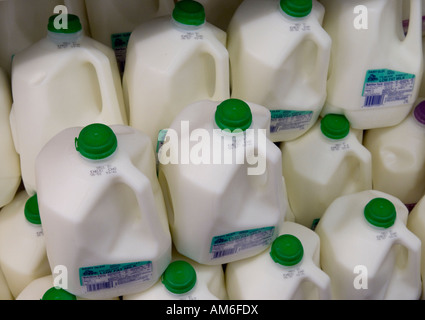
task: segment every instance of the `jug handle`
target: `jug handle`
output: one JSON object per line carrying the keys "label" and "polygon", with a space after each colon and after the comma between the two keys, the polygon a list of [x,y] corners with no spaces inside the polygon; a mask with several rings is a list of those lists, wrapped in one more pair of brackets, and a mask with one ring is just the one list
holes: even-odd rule
{"label": "jug handle", "polygon": [[330,300],[331,296],[330,277],[317,266],[312,262],[306,266],[305,269],[307,276],[303,279],[309,281],[313,283],[317,287],[318,291],[318,300]]}
{"label": "jug handle", "polygon": [[9,120],[12,137],[12,139],[14,143],[15,149],[18,154],[20,154],[19,141],[18,135],[18,131],[16,127],[17,126],[15,112],[15,108],[13,108],[13,104],[9,114]]}
{"label": "jug handle", "polygon": [[[316,37],[311,39],[316,45],[318,52],[316,58],[314,74],[319,75],[325,74],[324,78],[325,82],[328,77],[329,66],[330,62],[331,40],[330,36],[326,32],[322,32],[317,34],[316,33]],[[327,61],[327,63],[323,63],[323,61]],[[327,46],[328,50],[325,50]]]}
{"label": "jug handle", "polygon": [[410,0],[410,5],[409,24],[408,31],[406,35],[404,40],[401,41],[407,46],[412,47],[414,51],[422,51],[422,5],[421,0]]}

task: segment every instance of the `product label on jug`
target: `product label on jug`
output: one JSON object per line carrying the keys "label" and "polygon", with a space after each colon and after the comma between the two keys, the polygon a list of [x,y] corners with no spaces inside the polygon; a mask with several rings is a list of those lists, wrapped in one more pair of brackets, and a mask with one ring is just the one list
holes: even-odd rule
{"label": "product label on jug", "polygon": [[112,49],[114,50],[120,73],[123,74],[125,66],[126,56],[127,47],[131,32],[126,32],[124,33],[120,33],[112,34],[111,37],[111,41]]}
{"label": "product label on jug", "polygon": [[211,258],[212,259],[220,258],[226,256],[238,253],[244,250],[250,249],[254,247],[263,246],[269,246],[274,239],[274,235],[275,227],[266,227],[262,228],[240,231],[218,236],[213,237],[210,250]]}
{"label": "product label on jug", "polygon": [[287,130],[303,130],[306,126],[310,124],[313,115],[313,111],[306,111],[284,110],[270,110],[271,114],[271,118],[270,133],[276,133],[280,131]]}
{"label": "product label on jug", "polygon": [[108,289],[115,288],[133,282],[143,282],[151,280],[153,274],[152,261],[140,261],[140,262],[116,264],[110,265],[102,265],[79,268],[80,284],[82,287],[84,293]]}
{"label": "product label on jug", "polygon": [[376,69],[367,71],[363,88],[363,107],[370,107],[393,106],[409,103],[414,88],[415,80],[415,75],[387,69]]}

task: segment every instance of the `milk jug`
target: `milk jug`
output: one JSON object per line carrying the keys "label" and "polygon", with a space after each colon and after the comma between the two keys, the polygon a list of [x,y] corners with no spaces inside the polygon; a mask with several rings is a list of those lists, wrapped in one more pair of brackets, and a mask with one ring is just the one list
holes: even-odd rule
{"label": "milk jug", "polygon": [[9,78],[4,70],[0,68],[0,147],[2,158],[2,164],[0,167],[0,208],[12,201],[18,189],[21,182],[20,159],[15,149],[9,120],[9,116],[12,104],[12,98]]}
{"label": "milk jug", "polygon": [[367,130],[364,137],[364,146],[372,153],[372,174],[373,188],[390,194],[397,197],[411,209],[418,202],[425,192],[425,101],[421,98],[415,105],[409,116],[397,125],[389,127]]}
{"label": "milk jug", "polygon": [[263,1],[247,0],[240,5],[234,15],[229,25],[227,46],[230,58],[231,72],[231,97],[240,99],[260,104],[270,109],[271,115],[270,137],[272,141],[277,142],[292,140],[300,136],[311,128],[318,118],[326,98],[326,81],[330,56],[331,44],[331,39],[321,26],[321,20],[323,8],[319,2],[310,0],[297,1],[291,0],[267,0]]}
{"label": "milk jug", "polygon": [[326,13],[324,19],[323,26],[332,38],[332,48],[327,87],[327,98],[322,114],[333,113],[341,113],[347,117],[353,128],[362,129],[370,129],[395,125],[401,122],[411,110],[418,94],[423,72],[422,41],[422,29],[421,0],[410,0],[409,30],[405,37],[402,22],[402,1],[396,0],[383,1],[379,0],[346,1],[334,0],[322,0]]}
{"label": "milk jug", "polygon": [[172,17],[168,16],[154,19],[141,25],[134,30],[129,41],[126,62],[126,67],[123,77],[124,96],[129,110],[129,124],[151,136],[153,145],[156,145],[159,130],[167,128],[180,111],[187,105],[195,101],[207,99],[218,101],[229,98],[229,68],[228,53],[225,46],[226,38],[225,32],[205,21],[205,14],[203,6],[196,1],[184,0],[176,3]]}
{"label": "milk jug", "polygon": [[314,231],[294,222],[284,222],[281,233],[273,242],[269,249],[253,257],[229,263],[226,267],[226,281],[229,298],[239,300],[329,300],[331,296],[330,278],[320,268],[320,239]]}
{"label": "milk jug", "polygon": [[419,298],[421,291],[420,265],[421,259],[421,240],[406,228],[408,209],[398,198],[377,190],[367,190],[358,193],[342,196],[333,201],[321,218],[315,230],[321,239],[321,266],[323,271],[328,274],[331,279],[332,295],[333,299],[352,300],[410,300]]}
{"label": "milk jug", "polygon": [[372,187],[372,161],[370,152],[361,144],[354,130],[350,129],[350,123],[343,115],[333,114],[328,114],[317,122],[313,128],[297,139],[282,143],[280,147],[282,152],[282,171],[286,184],[289,203],[295,217],[295,221],[307,227],[312,227],[313,222],[320,218],[330,203],[339,196],[373,188]]}
{"label": "milk jug", "polygon": [[255,255],[266,249],[275,238],[279,231],[279,227],[285,216],[284,183],[282,179],[280,150],[268,139],[270,115],[266,107],[236,99],[227,99],[220,102],[208,100],[199,101],[189,105],[177,116],[166,133],[165,140],[159,150],[159,170],[158,177],[163,190],[173,242],[179,253],[201,264],[214,265],[221,264]]}
{"label": "milk jug", "polygon": [[171,260],[171,240],[162,193],[156,176],[154,155],[148,137],[135,129],[124,125],[107,125],[95,123],[84,127],[72,127],[63,130],[46,143],[36,159],[36,170],[37,192],[46,243],[46,248],[51,270],[58,266],[63,266],[67,269],[68,291],[82,298],[95,299],[105,299],[141,291],[153,285],[158,279]]}
{"label": "milk jug", "polygon": [[30,197],[24,190],[19,191],[14,199],[0,211],[0,265],[6,279],[12,295],[16,298],[21,291],[33,280],[39,277],[47,275],[51,272],[47,258],[45,241],[38,208],[37,198],[36,194]]}
{"label": "milk jug", "polygon": [[173,250],[172,262],[168,266],[161,277],[156,284],[147,290],[136,294],[123,296],[123,300],[222,300],[227,299],[227,294],[222,265],[214,265],[210,266],[200,264],[184,256]]}
{"label": "milk jug", "polygon": [[127,124],[118,68],[111,49],[82,34],[81,25],[77,16],[73,15],[67,15],[67,23],[62,19],[57,20],[59,16],[54,15],[49,18],[48,29],[48,36],[33,45],[27,49],[15,55],[12,70],[12,85],[13,103],[10,116],[10,120],[15,147],[20,156],[22,178],[26,191],[30,194],[36,193],[34,166],[35,159],[40,150],[47,141],[57,133],[63,129],[74,126],[84,126],[94,122],[99,122],[107,124]]}

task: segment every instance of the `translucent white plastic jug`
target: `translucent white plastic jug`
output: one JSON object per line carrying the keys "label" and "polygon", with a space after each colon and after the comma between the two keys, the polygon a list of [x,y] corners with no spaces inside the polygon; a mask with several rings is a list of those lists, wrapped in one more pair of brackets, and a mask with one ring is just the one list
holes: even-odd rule
{"label": "translucent white plastic jug", "polygon": [[235,99],[228,99],[221,102],[206,100],[190,104],[177,116],[168,130],[163,144],[158,153],[159,163],[159,180],[162,187],[168,211],[170,228],[175,246],[178,252],[201,264],[222,264],[254,255],[266,249],[278,234],[280,225],[285,217],[284,182],[281,171],[281,152],[268,138],[269,112],[265,107]]}
{"label": "translucent white plastic jug", "polygon": [[159,130],[167,128],[180,111],[188,104],[201,100],[208,99],[217,101],[229,98],[229,61],[226,46],[226,33],[205,20],[205,13],[202,5],[197,2],[184,0],[177,2],[172,16],[160,17],[143,24],[134,30],[130,38],[127,50],[126,67],[123,77],[124,96],[129,110],[129,121],[130,125],[146,133],[151,137],[153,145],[156,145]]}
{"label": "translucent white plastic jug", "polygon": [[282,143],[280,147],[282,154],[282,171],[286,184],[289,203],[295,217],[295,221],[310,228],[315,220],[320,218],[332,201],[339,196],[366,190],[372,188],[372,161],[370,152],[361,144],[355,131],[350,128],[350,123],[343,115],[329,114],[319,120],[313,128],[297,139]]}
{"label": "translucent white plastic jug", "polygon": [[383,299],[408,300],[419,299],[421,292],[420,264],[421,260],[421,240],[407,229],[408,210],[404,204],[394,196],[375,190],[368,190],[340,197],[333,201],[320,220],[315,230],[320,237],[321,245],[321,268],[331,278],[332,294],[333,299],[354,300],[379,300]]}
{"label": "translucent white plastic jug", "polygon": [[163,197],[156,175],[154,154],[148,137],[136,129],[121,125],[107,126],[103,124],[92,124],[83,128],[75,127],[65,129],[53,137],[41,150],[36,161],[37,194],[46,242],[46,247],[51,270],[58,266],[63,266],[67,269],[68,291],[82,298],[97,299],[110,298],[141,291],[153,285],[164,271],[171,259],[171,240]]}
{"label": "translucent white plastic jug", "polygon": [[326,13],[324,19],[323,26],[332,39],[332,49],[327,86],[327,99],[321,114],[334,113],[344,113],[354,128],[363,129],[369,129],[390,126],[400,123],[408,114],[417,98],[423,73],[421,0],[410,0],[410,16],[409,31],[405,37],[402,22],[402,1],[396,0],[383,1],[379,0],[346,1],[334,0],[322,0]]}
{"label": "translucent white plastic jug", "polygon": [[48,29],[48,36],[14,56],[12,71],[12,86],[13,102],[10,119],[15,147],[20,156],[22,177],[25,188],[30,195],[36,192],[34,166],[36,156],[47,141],[63,129],[74,126],[84,126],[94,122],[99,122],[107,124],[126,124],[127,120],[118,68],[111,49],[82,34],[81,25],[77,16],[73,15],[68,16],[67,25],[59,23],[63,20],[57,20],[58,16],[54,15],[49,18]]}
{"label": "translucent white plastic jug", "polygon": [[45,241],[38,208],[37,195],[30,196],[22,189],[11,202],[0,210],[0,265],[6,279],[12,295],[16,298],[21,291],[34,279],[50,274],[50,267],[47,257]]}
{"label": "translucent white plastic jug", "polygon": [[293,300],[327,300],[331,299],[330,278],[320,268],[320,240],[317,234],[312,230],[294,222],[284,222],[279,238],[276,238],[269,249],[253,257],[229,263],[226,267],[226,281],[229,298],[239,300]]}
{"label": "translucent white plastic jug", "polygon": [[397,125],[389,127],[367,130],[364,136],[364,146],[372,153],[372,174],[373,188],[390,194],[398,198],[411,209],[425,193],[425,101],[422,100],[416,102],[412,111],[402,122]]}
{"label": "translucent white plastic jug", "polygon": [[240,5],[234,15],[227,30],[228,36],[228,47],[231,69],[231,97],[240,99],[260,104],[271,110],[271,140],[275,142],[292,140],[300,136],[312,127],[320,115],[326,96],[326,84],[331,46],[331,39],[321,26],[321,22],[323,15],[323,6],[317,1],[306,0],[296,3],[292,0],[267,0],[263,1],[247,0]]}
{"label": "translucent white plastic jug", "polygon": [[9,116],[12,104],[12,98],[9,78],[4,70],[0,68],[0,147],[2,158],[0,169],[0,208],[12,201],[18,189],[21,182],[21,173],[19,156],[15,149],[9,120]]}

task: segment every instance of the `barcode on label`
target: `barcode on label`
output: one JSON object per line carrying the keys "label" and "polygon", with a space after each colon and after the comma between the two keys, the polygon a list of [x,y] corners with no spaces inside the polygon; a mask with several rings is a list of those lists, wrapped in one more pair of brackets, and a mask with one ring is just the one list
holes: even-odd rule
{"label": "barcode on label", "polygon": [[384,100],[384,96],[382,95],[374,95],[370,96],[366,96],[365,98],[365,102],[364,105],[365,107],[369,106],[373,106],[382,105]]}

